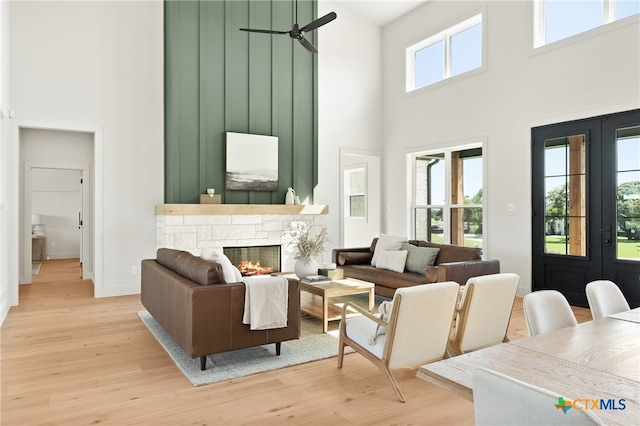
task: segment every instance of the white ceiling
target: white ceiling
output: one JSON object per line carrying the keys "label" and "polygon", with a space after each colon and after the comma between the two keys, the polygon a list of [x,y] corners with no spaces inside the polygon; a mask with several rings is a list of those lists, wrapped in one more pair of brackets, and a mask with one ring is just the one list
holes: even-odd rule
{"label": "white ceiling", "polygon": [[430,0],[333,0],[342,6],[362,16],[368,20],[380,26],[384,26],[401,16]]}

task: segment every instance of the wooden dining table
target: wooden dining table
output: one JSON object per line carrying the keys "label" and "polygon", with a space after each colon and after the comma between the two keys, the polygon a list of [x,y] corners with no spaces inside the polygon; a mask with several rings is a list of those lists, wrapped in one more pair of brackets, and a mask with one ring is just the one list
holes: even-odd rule
{"label": "wooden dining table", "polygon": [[423,379],[442,386],[469,400],[473,401],[472,376],[476,368],[486,368],[554,392],[569,400],[586,399],[625,400],[625,410],[598,410],[596,414],[606,424],[634,425],[640,423],[640,308],[625,313],[582,323],[543,334],[501,344],[422,366],[418,369],[417,376]]}

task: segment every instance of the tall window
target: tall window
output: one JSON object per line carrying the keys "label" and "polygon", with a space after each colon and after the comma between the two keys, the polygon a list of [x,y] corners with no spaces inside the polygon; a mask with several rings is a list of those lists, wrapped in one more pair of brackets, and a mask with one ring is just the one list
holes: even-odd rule
{"label": "tall window", "polygon": [[416,239],[422,239],[434,242],[477,247],[483,247],[483,159],[481,146],[472,148],[445,150],[414,155],[415,192],[414,197],[414,234]]}
{"label": "tall window", "polygon": [[348,217],[353,218],[366,218],[366,196],[365,167],[360,166],[355,168],[345,170],[345,179],[346,211]]}
{"label": "tall window", "polygon": [[406,91],[409,92],[429,85],[483,67],[483,41],[482,14],[478,14],[443,31],[429,37],[411,46],[406,49]]}
{"label": "tall window", "polygon": [[586,134],[577,134],[566,137],[545,140],[545,216],[546,233],[545,244],[545,253],[552,254],[580,256],[586,256],[586,225],[587,221],[586,210]]}
{"label": "tall window", "polygon": [[534,0],[535,12],[535,27],[534,47],[540,47],[584,32],[609,23],[640,13],[640,1],[636,0]]}

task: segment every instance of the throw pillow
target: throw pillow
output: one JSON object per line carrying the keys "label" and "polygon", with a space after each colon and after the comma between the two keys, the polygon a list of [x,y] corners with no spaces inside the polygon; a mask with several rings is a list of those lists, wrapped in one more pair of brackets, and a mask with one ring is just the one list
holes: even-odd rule
{"label": "throw pillow", "polygon": [[401,246],[403,242],[407,241],[406,237],[402,237],[398,236],[388,235],[381,233],[378,239],[376,244],[375,249],[371,263],[372,266],[376,266],[378,257],[379,257],[381,252],[385,250],[390,251],[395,251],[400,250]]}
{"label": "throw pillow", "polygon": [[242,282],[243,278],[241,273],[237,267],[235,266],[233,266],[235,277],[235,282]]}
{"label": "throw pillow", "polygon": [[435,260],[440,250],[439,248],[423,247],[418,247],[408,243],[403,243],[400,250],[407,250],[406,269],[407,271],[421,274],[421,275],[425,275],[427,269],[435,264]]}
{"label": "throw pillow", "polygon": [[206,247],[201,250],[201,258],[211,262],[217,262],[222,266],[224,279],[226,283],[232,283],[237,282],[235,272],[233,269],[233,265],[228,257],[222,253]]}
{"label": "throw pillow", "polygon": [[376,266],[375,268],[386,269],[401,273],[404,272],[405,266],[406,261],[408,252],[404,250],[393,251],[383,250],[378,259]]}

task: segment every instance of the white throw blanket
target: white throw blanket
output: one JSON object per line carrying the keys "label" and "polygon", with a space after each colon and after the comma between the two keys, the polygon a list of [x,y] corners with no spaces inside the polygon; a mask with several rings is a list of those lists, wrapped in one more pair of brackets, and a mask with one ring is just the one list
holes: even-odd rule
{"label": "white throw blanket", "polygon": [[243,324],[250,324],[250,330],[260,330],[287,327],[288,299],[288,280],[283,277],[275,277],[267,275],[261,276],[246,277],[242,280],[245,285],[245,302],[243,320]]}

